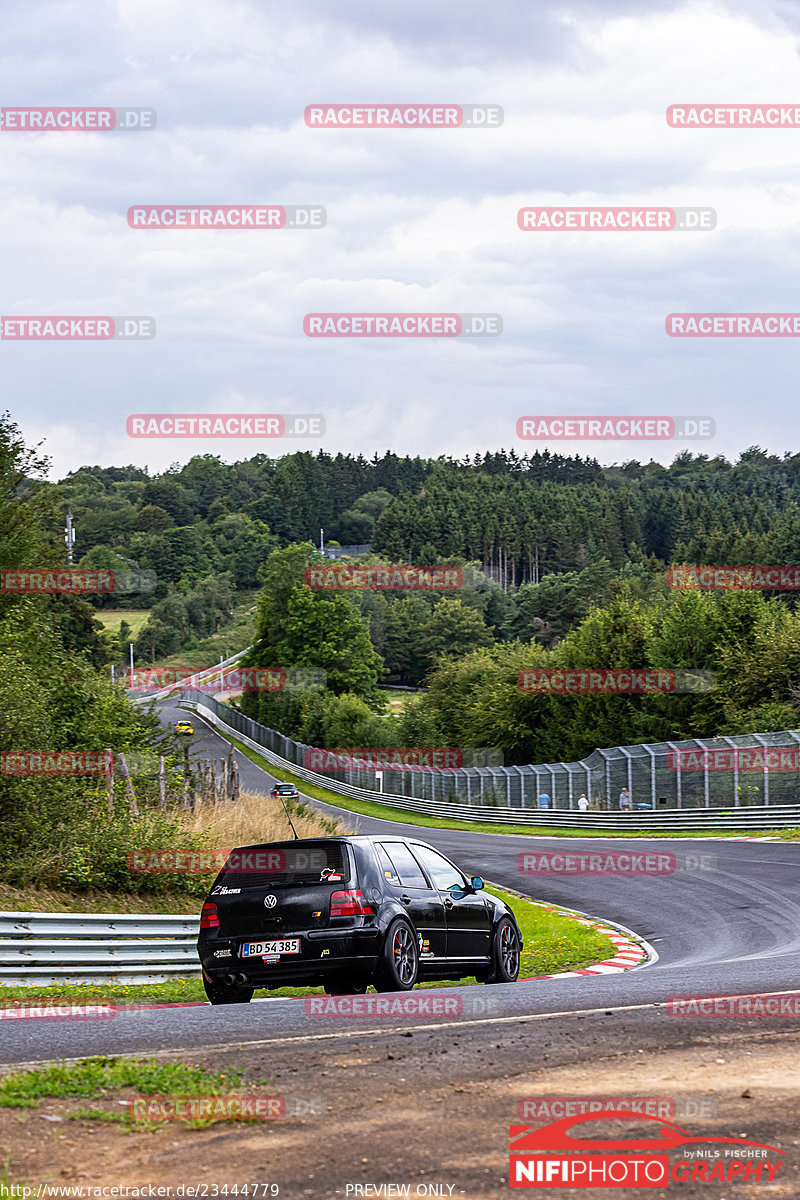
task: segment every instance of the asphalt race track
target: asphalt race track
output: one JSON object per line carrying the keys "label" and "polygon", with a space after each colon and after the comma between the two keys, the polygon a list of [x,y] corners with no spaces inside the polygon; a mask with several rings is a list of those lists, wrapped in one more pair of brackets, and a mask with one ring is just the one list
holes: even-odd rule
{"label": "asphalt race track", "polygon": [[[800,848],[799,844],[703,839],[631,841],[519,837],[431,829],[366,818],[310,801],[318,807],[342,819],[353,832],[406,832],[436,845],[468,871],[538,899],[560,903],[628,927],[650,944],[659,957],[650,965],[607,976],[540,980],[505,986],[459,988],[465,1024],[503,1019],[517,1026],[521,1018],[599,1010],[627,1015],[643,1028],[665,1022],[663,1004],[674,995],[743,995],[800,990]],[[299,1000],[278,998],[245,1006],[165,1008],[119,1014],[110,1021],[6,1023],[0,1045],[0,1063],[16,1063],[95,1054],[188,1050],[297,1039],[355,1036],[339,1023],[307,1017]],[[677,854],[679,869],[673,873],[635,876],[521,874],[516,863],[521,852],[633,850]],[[196,718],[195,749],[201,757],[224,757],[228,744]],[[273,778],[239,753],[241,786],[267,793]],[[426,1024],[425,1020],[381,1021],[377,1035]],[[165,701],[159,710],[168,724],[187,714]],[[359,1021],[359,1036],[369,1034],[375,1022]]]}

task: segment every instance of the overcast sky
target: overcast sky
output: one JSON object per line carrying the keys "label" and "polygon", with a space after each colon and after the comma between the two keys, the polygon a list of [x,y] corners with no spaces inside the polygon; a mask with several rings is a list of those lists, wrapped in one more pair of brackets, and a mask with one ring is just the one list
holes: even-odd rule
{"label": "overcast sky", "polygon": [[[303,0],[293,9],[263,0],[3,0],[0,27],[2,105],[142,105],[157,109],[158,130],[144,133],[0,133],[2,315],[150,315],[158,325],[154,340],[87,344],[0,341],[3,401],[31,441],[44,440],[57,477],[84,464],[139,464],[157,470],[205,451],[230,459],[301,449],[434,455],[536,446],[516,439],[516,420],[522,415],[709,415],[717,421],[717,437],[706,443],[548,443],[552,451],[592,453],[604,462],[651,457],[667,462],[685,447],[733,456],[755,442],[776,453],[799,450],[797,339],[670,339],[663,325],[668,312],[799,311],[800,129],[672,129],[665,108],[679,102],[800,102],[800,6],[765,0],[739,3],[509,0],[498,8],[472,0],[455,5],[412,0],[390,6],[351,0]],[[515,217],[521,205],[710,205],[719,216],[713,233],[521,233]],[[125,432],[125,417],[137,413],[321,413],[328,425],[323,440],[132,440]],[[489,339],[310,339],[302,331],[306,312],[500,312],[503,336]],[[308,103],[498,103],[506,115],[501,129],[309,130],[302,117]],[[126,223],[131,204],[323,204],[329,222],[322,230],[133,230]]]}

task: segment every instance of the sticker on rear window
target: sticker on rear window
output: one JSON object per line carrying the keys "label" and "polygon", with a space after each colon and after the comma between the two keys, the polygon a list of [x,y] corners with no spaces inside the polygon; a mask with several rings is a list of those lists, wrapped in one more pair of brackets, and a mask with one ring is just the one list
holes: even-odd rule
{"label": "sticker on rear window", "polygon": [[342,873],[332,868],[326,868],[322,870],[320,877],[320,881],[340,881],[344,878]]}

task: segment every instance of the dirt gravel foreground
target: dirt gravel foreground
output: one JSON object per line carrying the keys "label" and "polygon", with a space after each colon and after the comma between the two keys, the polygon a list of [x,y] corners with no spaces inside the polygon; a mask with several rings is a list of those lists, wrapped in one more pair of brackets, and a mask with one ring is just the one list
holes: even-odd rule
{"label": "dirt gravel foreground", "polygon": [[[172,1188],[171,1197],[188,1196],[187,1185],[210,1197],[249,1184],[278,1185],[278,1196],[290,1200],[389,1200],[401,1196],[451,1196],[456,1200],[488,1200],[509,1196],[508,1129],[514,1123],[544,1124],[563,1112],[546,1101],[547,1117],[523,1116],[519,1104],[527,1097],[651,1097],[651,1105],[676,1103],[670,1120],[695,1134],[748,1138],[786,1151],[773,1183],[672,1182],[669,1188],[559,1189],[528,1187],[514,1193],[536,1197],[665,1196],[796,1200],[800,1195],[800,1030],[775,1021],[679,1021],[651,1013],[573,1016],[493,1026],[489,1024],[411,1032],[381,1031],[375,1036],[199,1053],[179,1056],[215,1071],[244,1070],[243,1091],[285,1096],[289,1109],[305,1114],[252,1124],[215,1124],[199,1131],[170,1120],[153,1132],[125,1132],[120,1126],[91,1120],[53,1120],[86,1105],[119,1112],[126,1093],[95,1100],[46,1100],[32,1110],[0,1109],[0,1161],[10,1149],[9,1182],[70,1187],[159,1185]],[[641,1136],[641,1123],[630,1121],[626,1133]],[[529,1099],[528,1115],[542,1107]],[[275,1194],[270,1187],[259,1189],[259,1197]],[[686,1155],[672,1150],[671,1162]]]}

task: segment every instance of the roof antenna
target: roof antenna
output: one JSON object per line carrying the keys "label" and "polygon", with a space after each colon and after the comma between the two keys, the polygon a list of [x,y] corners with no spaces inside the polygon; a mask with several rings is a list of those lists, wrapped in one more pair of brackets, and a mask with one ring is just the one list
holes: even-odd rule
{"label": "roof antenna", "polygon": [[294,835],[295,840],[301,840],[298,835],[293,825],[287,808],[284,802],[282,794],[278,791],[278,797],[280,800],[287,820]]}

